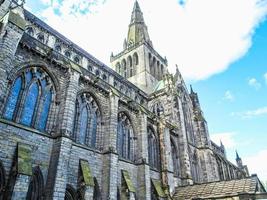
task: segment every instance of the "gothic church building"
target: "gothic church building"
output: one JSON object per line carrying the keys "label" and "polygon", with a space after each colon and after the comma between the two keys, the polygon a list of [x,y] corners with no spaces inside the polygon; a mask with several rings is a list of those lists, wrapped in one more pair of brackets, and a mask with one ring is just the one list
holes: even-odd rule
{"label": "gothic church building", "polygon": [[[192,90],[188,91],[178,68],[174,75],[169,73],[167,59],[161,56],[154,48],[138,2],[135,2],[131,17],[127,38],[124,42],[122,52],[110,56],[111,65],[107,66],[32,14],[23,8],[23,1],[9,0],[0,0],[0,179],[0,200],[18,199],[37,200],[77,200],[127,200],[149,200],[206,198],[204,194],[196,194],[200,187],[210,188],[209,196],[223,199],[222,192],[212,190],[232,184],[232,194],[226,192],[228,196],[246,199],[254,199],[249,196],[265,191],[257,177],[249,175],[247,168],[237,154],[236,165],[227,160],[223,144],[218,146],[210,140],[207,124],[201,109],[197,93]],[[240,192],[247,197],[240,197]],[[217,188],[216,184],[224,184]],[[233,187],[239,183],[240,187]]]}

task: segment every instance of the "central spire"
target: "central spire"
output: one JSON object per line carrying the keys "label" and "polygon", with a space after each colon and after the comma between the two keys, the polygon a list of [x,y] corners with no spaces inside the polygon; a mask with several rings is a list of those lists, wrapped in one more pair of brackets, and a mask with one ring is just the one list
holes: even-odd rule
{"label": "central spire", "polygon": [[141,43],[147,42],[148,43],[152,46],[150,39],[148,34],[147,27],[145,24],[142,11],[141,10],[138,1],[135,1],[131,17],[131,21],[129,26],[128,35],[126,43],[127,43],[125,48],[130,47],[137,45]]}
{"label": "central spire", "polygon": [[134,6],[132,13],[131,19],[131,23],[144,23],[143,14],[140,8],[138,1],[135,1]]}

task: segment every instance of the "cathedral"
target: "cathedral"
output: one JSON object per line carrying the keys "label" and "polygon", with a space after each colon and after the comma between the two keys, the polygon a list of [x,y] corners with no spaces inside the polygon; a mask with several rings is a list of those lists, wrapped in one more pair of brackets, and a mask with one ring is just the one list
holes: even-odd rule
{"label": "cathedral", "polygon": [[200,105],[198,94],[191,88],[188,91],[178,67],[175,74],[168,73],[168,61],[154,48],[138,2],[134,3],[127,36],[123,43],[121,52],[111,54],[109,67],[55,30],[23,7],[25,1],[13,0],[0,0],[0,200],[147,200],[226,199],[267,199],[267,193],[256,175],[250,175],[240,156],[236,152],[236,164],[232,163],[227,159],[224,144],[217,145],[210,139],[207,124]]}

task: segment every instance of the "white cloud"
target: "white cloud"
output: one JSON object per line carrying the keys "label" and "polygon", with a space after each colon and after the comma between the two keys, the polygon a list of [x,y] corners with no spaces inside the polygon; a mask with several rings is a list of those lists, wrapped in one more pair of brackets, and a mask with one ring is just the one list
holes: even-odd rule
{"label": "white cloud", "polygon": [[254,78],[250,78],[248,81],[249,86],[250,86],[256,89],[257,90],[261,88],[261,84],[257,81],[258,80]]}
{"label": "white cloud", "polygon": [[225,100],[234,101],[235,98],[232,93],[228,90],[227,90],[224,95],[224,98]]}
{"label": "white cloud", "polygon": [[243,158],[243,164],[247,165],[249,170],[250,174],[256,173],[260,179],[260,180],[265,181],[267,181],[267,158],[267,149],[265,149],[258,152],[254,155],[246,157]]}
{"label": "white cloud", "polygon": [[267,71],[264,75],[264,78],[267,85]]}
{"label": "white cloud", "polygon": [[[255,29],[265,16],[267,11],[267,0],[207,0],[185,1],[183,5],[177,3],[177,0],[160,1],[150,0],[139,0],[140,5],[143,12],[150,36],[156,50],[164,56],[168,57],[170,71],[175,72],[175,64],[176,62],[185,78],[197,80],[206,78],[224,70],[233,62],[240,58],[247,52],[251,45],[251,39]],[[47,5],[52,5],[39,15],[46,18],[47,23],[52,26],[104,62],[109,65],[109,57],[112,51],[116,53],[122,50],[122,44],[126,35],[134,0],[98,0],[94,1],[78,0],[74,1],[70,0],[65,0],[61,3],[57,0],[41,0]],[[55,12],[60,13],[59,17]]]}
{"label": "white cloud", "polygon": [[215,133],[210,135],[212,141],[216,143],[217,145],[221,145],[220,144],[221,141],[225,147],[225,148],[230,149],[232,149],[236,147],[237,146],[235,141],[234,139],[234,135],[237,133],[233,132],[225,132],[221,133]]}
{"label": "white cloud", "polygon": [[237,116],[242,118],[243,119],[248,119],[259,116],[264,115],[266,115],[267,113],[267,107],[261,107],[263,108],[258,108],[254,110],[252,110],[241,112],[234,112],[230,114],[233,116]]}

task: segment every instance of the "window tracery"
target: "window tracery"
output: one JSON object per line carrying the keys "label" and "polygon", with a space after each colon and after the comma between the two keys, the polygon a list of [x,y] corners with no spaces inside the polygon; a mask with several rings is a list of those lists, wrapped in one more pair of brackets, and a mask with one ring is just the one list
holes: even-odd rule
{"label": "window tracery", "polygon": [[51,105],[52,107],[54,93],[55,93],[51,78],[45,71],[40,68],[27,68],[19,73],[16,79],[14,80],[7,99],[6,104],[4,111],[3,117],[6,119],[11,120],[24,125],[28,126],[33,127],[41,131],[47,131],[47,123],[50,111]]}
{"label": "window tracery", "polygon": [[160,167],[160,157],[159,146],[159,142],[154,130],[150,127],[149,126],[147,131],[148,133],[148,147],[149,163],[152,168],[159,169]]}
{"label": "window tracery", "polygon": [[118,115],[117,135],[117,150],[120,157],[130,160],[134,161],[134,137],[133,128],[129,118],[124,112],[120,112]]}
{"label": "window tracery", "polygon": [[98,106],[94,98],[88,93],[83,93],[78,96],[78,97],[76,101],[76,112],[75,117],[74,134],[74,138],[78,143],[86,145],[95,148],[97,147],[97,136],[100,130],[101,120],[100,111]]}

